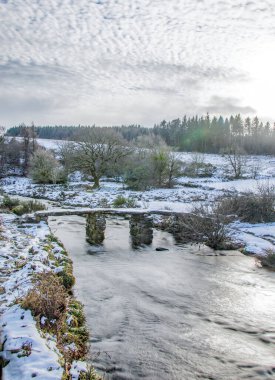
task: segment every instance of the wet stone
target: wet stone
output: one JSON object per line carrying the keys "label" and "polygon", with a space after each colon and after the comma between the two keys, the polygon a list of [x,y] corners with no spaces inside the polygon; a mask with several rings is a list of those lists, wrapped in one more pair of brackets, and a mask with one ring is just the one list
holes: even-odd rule
{"label": "wet stone", "polygon": [[90,214],[87,216],[86,223],[86,240],[91,244],[96,245],[100,244],[104,241],[104,237],[106,226],[106,220],[104,216],[96,214]]}
{"label": "wet stone", "polygon": [[153,221],[151,217],[144,214],[145,215],[132,215],[130,221],[130,233],[133,247],[136,247],[144,245],[149,245],[152,243],[153,239]]}

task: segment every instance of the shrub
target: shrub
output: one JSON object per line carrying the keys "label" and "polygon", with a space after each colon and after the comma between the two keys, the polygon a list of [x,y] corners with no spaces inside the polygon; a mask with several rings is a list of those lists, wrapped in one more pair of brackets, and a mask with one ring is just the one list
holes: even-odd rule
{"label": "shrub", "polygon": [[25,201],[21,202],[16,206],[12,208],[12,212],[16,213],[15,214],[20,216],[27,213],[31,213],[37,211],[44,210],[45,208],[45,207],[42,203],[35,200],[31,200],[29,201]]}
{"label": "shrub", "polygon": [[7,208],[11,210],[13,208],[19,205],[20,204],[20,200],[16,198],[12,198],[8,196],[4,195],[3,201],[2,202],[2,206],[5,208]]}
{"label": "shrub", "polygon": [[70,301],[69,307],[69,311],[71,315],[75,318],[75,327],[81,326],[84,325],[86,319],[85,318],[84,312],[83,309],[83,305],[78,301],[74,299]]}
{"label": "shrub", "polygon": [[74,360],[78,360],[84,357],[87,353],[87,345],[89,334],[85,326],[85,318],[83,309],[83,305],[75,299],[71,299],[68,304],[67,311],[58,325],[57,337],[58,341],[58,347],[62,352],[67,362],[70,363]]}
{"label": "shrub", "polygon": [[271,250],[267,250],[266,252],[266,256],[263,256],[258,259],[263,267],[267,267],[273,269],[275,269],[275,251]]}
{"label": "shrub", "polygon": [[169,151],[167,147],[157,147],[152,150],[142,150],[132,155],[128,162],[124,179],[129,188],[136,190],[146,190],[152,187],[165,187],[172,188],[175,182],[175,179],[181,175],[181,168],[182,164],[175,152]]}
{"label": "shrub", "polygon": [[70,290],[73,286],[75,283],[75,277],[73,276],[72,269],[72,265],[71,263],[67,263],[62,271],[58,273],[58,275],[60,278],[64,287],[68,290]]}
{"label": "shrub", "polygon": [[64,169],[60,166],[58,162],[55,158],[50,152],[42,150],[38,150],[34,155],[31,161],[30,175],[34,182],[39,183],[46,184],[50,184],[65,183],[67,180],[67,176]]}
{"label": "shrub", "polygon": [[8,196],[4,196],[3,203],[2,201],[2,206],[13,212],[17,215],[22,215],[26,213],[30,213],[35,211],[44,210],[45,206],[40,202],[35,200],[23,201],[20,200],[16,198],[11,198]]}
{"label": "shrub", "polygon": [[275,220],[274,203],[275,205],[275,191],[274,186],[264,185],[258,187],[258,193],[247,193],[244,195],[231,195],[221,200],[218,210],[221,214],[227,215],[234,214],[243,221],[251,223],[271,222]]}
{"label": "shrub", "polygon": [[91,365],[93,364],[88,363],[86,366],[86,371],[81,371],[80,375],[79,376],[79,380],[101,380],[102,378],[98,375],[97,375],[93,366]]}
{"label": "shrub", "polygon": [[54,273],[50,272],[44,272],[37,275],[35,281],[35,287],[29,291],[25,298],[22,302],[22,307],[26,309],[30,309],[34,316],[45,317],[50,321],[54,319],[58,320],[66,308],[66,302],[67,296],[66,291],[64,287],[61,283],[59,279]]}
{"label": "shrub", "polygon": [[214,173],[215,169],[215,167],[210,163],[201,163],[200,165],[193,163],[189,163],[191,164],[186,165],[185,170],[184,168],[183,174],[188,177],[212,177]]}
{"label": "shrub", "polygon": [[188,177],[212,177],[216,168],[210,163],[205,163],[204,160],[204,156],[200,154],[195,154],[192,158],[192,159],[191,163],[187,164],[185,164],[185,169],[184,167],[183,175],[187,176]]}
{"label": "shrub", "polygon": [[136,202],[134,198],[129,197],[127,198],[121,195],[119,195],[114,199],[113,204],[113,206],[116,208],[126,207],[127,208],[135,208],[136,206]]}
{"label": "shrub", "polygon": [[110,205],[109,202],[107,198],[104,197],[100,199],[99,202],[99,206],[103,208],[107,208],[111,206]]}
{"label": "shrub", "polygon": [[139,152],[139,154],[134,154],[129,161],[127,167],[126,172],[124,178],[125,183],[130,189],[139,191],[142,190],[146,190],[153,186],[152,175],[152,170],[149,158],[149,154],[143,152]]}
{"label": "shrub", "polygon": [[184,243],[192,242],[197,243],[202,243],[214,249],[226,249],[232,244],[230,240],[230,232],[228,226],[228,218],[221,214],[216,212],[215,206],[201,206],[201,207],[193,209],[191,213],[182,217],[178,217],[175,226],[174,231],[178,240]]}

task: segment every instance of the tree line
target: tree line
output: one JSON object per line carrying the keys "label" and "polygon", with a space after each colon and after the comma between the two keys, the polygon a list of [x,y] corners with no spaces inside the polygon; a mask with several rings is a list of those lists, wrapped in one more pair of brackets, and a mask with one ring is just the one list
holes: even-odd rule
{"label": "tree line", "polygon": [[[181,151],[194,151],[204,153],[220,153],[232,145],[237,146],[245,152],[249,154],[275,154],[275,125],[272,125],[268,122],[264,123],[256,116],[253,118],[248,117],[242,118],[240,114],[232,116],[228,118],[221,117],[210,117],[208,114],[205,116],[184,117],[169,121],[162,120],[159,124],[155,124],[153,128],[148,128],[137,125],[104,127],[90,126],[41,126],[35,127],[35,131],[38,138],[69,140],[74,140],[76,136],[85,135],[90,129],[112,130],[120,134],[125,141],[137,143],[141,139],[149,137],[159,137],[169,146]],[[10,128],[7,132],[7,136],[22,136],[25,126],[24,124]]]}
{"label": "tree line", "polygon": [[25,127],[22,131],[23,137],[19,139],[7,136],[0,138],[0,178],[10,175],[17,175],[30,176],[35,183],[48,184],[61,184],[66,182],[69,176],[77,171],[81,172],[87,179],[92,180],[94,189],[99,188],[102,177],[108,177],[124,183],[129,188],[137,190],[145,190],[152,187],[173,187],[174,181],[181,173],[181,162],[162,140],[149,138],[144,141],[139,140],[141,144],[138,150],[113,129],[93,128],[78,130],[79,134],[74,136],[74,141],[68,141],[60,145],[57,152],[47,150],[37,144],[34,128]]}
{"label": "tree line", "polygon": [[[141,135],[135,139],[135,144],[122,137],[120,133],[112,128],[97,128],[75,129],[79,133],[74,135],[74,140],[65,141],[59,145],[58,151],[50,151],[38,145],[36,138],[36,131],[34,126],[28,127],[24,126],[21,131],[21,138],[0,135],[0,178],[10,175],[18,175],[29,176],[37,183],[52,184],[65,183],[70,175],[76,172],[81,172],[87,179],[93,181],[93,189],[100,188],[100,182],[103,177],[108,177],[124,183],[129,188],[135,190],[145,190],[155,187],[159,188],[163,187],[172,188],[179,176],[183,175],[189,177],[211,177],[215,171],[215,167],[209,163],[205,163],[202,155],[198,153],[193,156],[192,163],[182,162],[180,154],[166,144],[163,138],[153,133],[147,136]],[[246,161],[246,156],[241,148],[233,144],[227,147],[223,153],[228,163],[227,178],[242,178],[245,171]],[[257,178],[258,172],[256,166],[253,170],[253,178]]]}

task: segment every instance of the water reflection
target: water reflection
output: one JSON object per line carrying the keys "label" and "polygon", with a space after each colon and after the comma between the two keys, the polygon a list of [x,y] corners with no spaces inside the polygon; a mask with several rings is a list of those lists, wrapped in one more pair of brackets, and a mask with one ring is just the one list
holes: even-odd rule
{"label": "water reflection", "polygon": [[[120,219],[108,219],[104,243],[100,249],[91,247],[85,240],[85,219],[78,217],[60,217],[50,222],[53,231],[63,242],[74,262],[74,272],[77,278],[76,291],[78,297],[85,305],[88,325],[91,331],[92,352],[101,354],[94,360],[96,368],[105,372],[105,379],[220,379],[244,379],[275,378],[275,323],[274,319],[275,301],[275,274],[255,267],[254,259],[234,251],[216,255],[209,249],[192,246],[175,246],[173,238],[169,233],[155,231],[152,246],[133,250],[130,242],[128,221]],[[168,251],[156,251],[157,246],[169,249]]]}

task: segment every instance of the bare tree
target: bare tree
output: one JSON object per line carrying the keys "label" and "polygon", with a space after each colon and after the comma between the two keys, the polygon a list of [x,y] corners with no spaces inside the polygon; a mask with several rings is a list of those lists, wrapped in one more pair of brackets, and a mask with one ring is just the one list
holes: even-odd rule
{"label": "bare tree", "polygon": [[2,128],[0,125],[0,177],[2,176],[4,169],[5,164],[4,149],[5,148],[4,145],[5,141],[4,140],[4,134],[5,130],[3,126]]}
{"label": "bare tree", "polygon": [[116,164],[121,159],[128,155],[130,153],[130,149],[125,144],[121,136],[111,130],[96,130],[92,128],[87,133],[81,134],[75,142],[64,145],[61,150],[61,154],[65,164],[69,171],[75,170],[79,170],[93,177],[94,184],[93,187],[95,189],[100,187],[100,180],[106,173],[110,165]]}
{"label": "bare tree", "polygon": [[14,139],[15,138],[10,139],[3,137],[4,138],[0,138],[0,176],[4,176],[5,175],[10,171],[10,172],[18,174],[18,172],[21,172],[21,166],[22,166],[20,161],[22,152],[22,145],[18,140]]}
{"label": "bare tree", "polygon": [[34,123],[32,123],[31,127],[26,126],[25,124],[21,124],[20,126],[21,130],[21,136],[23,140],[22,144],[23,146],[23,175],[27,175],[29,170],[30,162],[30,160],[34,153],[36,149],[37,144],[36,143],[36,136]]}
{"label": "bare tree", "polygon": [[34,122],[32,122],[31,125],[31,131],[32,147],[32,152],[34,155],[34,151],[35,153],[37,147],[36,138],[37,136],[36,132],[36,128],[34,124]]}
{"label": "bare tree", "polygon": [[225,158],[230,166],[233,172],[233,177],[234,179],[238,179],[242,177],[243,175],[245,166],[247,161],[247,157],[245,151],[241,148],[239,146],[233,145],[225,151]]}
{"label": "bare tree", "polygon": [[175,152],[170,152],[168,153],[167,172],[167,186],[168,188],[172,188],[174,184],[175,180],[175,179],[179,177],[182,171],[182,163],[180,160],[180,155]]}

